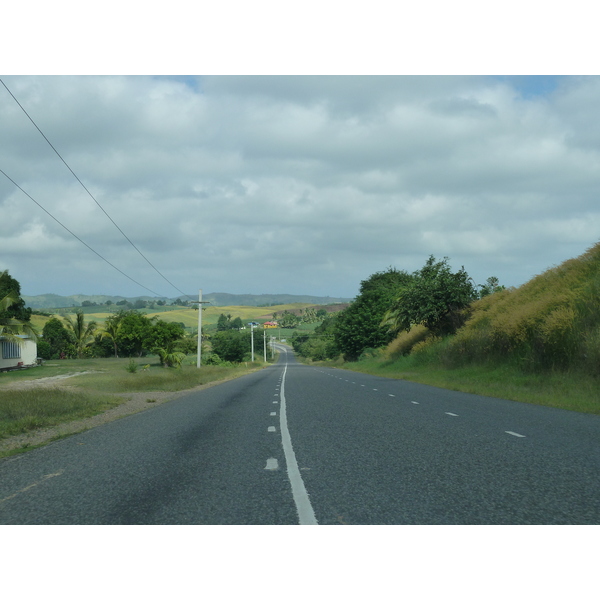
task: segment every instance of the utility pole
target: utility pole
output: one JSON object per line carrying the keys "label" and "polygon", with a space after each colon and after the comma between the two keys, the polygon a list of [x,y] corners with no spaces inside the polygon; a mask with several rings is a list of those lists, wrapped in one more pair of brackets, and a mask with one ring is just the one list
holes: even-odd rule
{"label": "utility pole", "polygon": [[253,322],[250,323],[251,331],[251,361],[254,362],[254,351],[253,334],[254,326]]}
{"label": "utility pole", "polygon": [[266,330],[263,331],[263,336],[264,354],[264,360],[265,364],[267,362],[266,345]]}
{"label": "utility pole", "polygon": [[202,330],[202,305],[210,303],[211,302],[202,302],[202,288],[199,291],[199,301],[192,301],[192,303],[198,303],[198,332],[197,355],[197,368],[201,368],[201,352]]}

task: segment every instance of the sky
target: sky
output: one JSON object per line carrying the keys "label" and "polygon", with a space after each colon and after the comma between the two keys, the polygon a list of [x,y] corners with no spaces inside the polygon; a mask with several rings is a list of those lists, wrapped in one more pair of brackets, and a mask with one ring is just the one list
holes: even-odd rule
{"label": "sky", "polygon": [[[181,292],[280,293],[354,297],[362,280],[391,266],[411,272],[420,268],[430,255],[448,258],[453,270],[464,267],[477,285],[494,275],[506,286],[519,286],[544,270],[582,253],[600,238],[600,125],[596,116],[600,100],[599,76],[347,75],[195,76],[9,75],[1,79],[82,183],[75,178],[6,89],[0,84],[0,167],[27,195],[0,173],[0,265],[21,283],[22,294],[101,294],[179,296]],[[107,264],[60,225],[57,220],[121,271]]]}

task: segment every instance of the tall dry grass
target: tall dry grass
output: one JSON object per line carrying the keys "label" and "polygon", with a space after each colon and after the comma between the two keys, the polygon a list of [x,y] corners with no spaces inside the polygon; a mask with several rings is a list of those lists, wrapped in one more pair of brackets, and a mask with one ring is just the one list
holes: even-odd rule
{"label": "tall dry grass", "polygon": [[[470,317],[463,328],[442,346],[435,359],[450,367],[490,362],[507,361],[528,371],[540,371],[552,369],[584,369],[588,374],[600,375],[600,242],[578,258],[569,260],[557,267],[549,269],[517,289],[508,289],[488,296],[470,305]],[[417,344],[412,350],[416,354],[427,347]],[[434,354],[428,344],[428,353],[434,360]]]}
{"label": "tall dry grass", "polygon": [[396,360],[409,354],[419,363],[453,368],[474,365],[507,363],[529,372],[576,369],[594,377],[600,375],[600,242],[580,256],[549,269],[518,288],[511,288],[486,296],[469,306],[467,323],[453,336],[442,340],[433,337],[425,327],[415,326],[408,332],[402,332],[385,348],[384,357],[388,360]]}

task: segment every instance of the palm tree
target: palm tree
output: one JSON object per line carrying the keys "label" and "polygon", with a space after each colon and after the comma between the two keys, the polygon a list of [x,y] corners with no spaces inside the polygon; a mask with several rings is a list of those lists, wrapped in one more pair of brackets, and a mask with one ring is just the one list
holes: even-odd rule
{"label": "palm tree", "polygon": [[109,339],[113,342],[115,354],[115,358],[118,358],[118,353],[117,340],[120,332],[121,326],[121,320],[117,314],[108,318],[105,323],[104,329],[101,333],[102,337],[105,337]]}
{"label": "palm tree", "polygon": [[[23,343],[23,339],[17,336],[22,335],[26,335],[35,341],[37,340],[37,333],[35,329],[29,322],[14,318],[9,316],[7,312],[10,306],[18,302],[19,298],[17,293],[13,291],[8,293],[7,295],[0,299],[0,337],[4,338],[5,340],[19,344]],[[0,273],[0,281],[9,274],[6,270]]]}
{"label": "palm tree", "polygon": [[66,324],[73,333],[75,337],[75,342],[78,358],[82,358],[85,347],[93,340],[97,327],[97,323],[93,321],[90,322],[86,325],[83,311],[79,310],[76,313],[76,318],[74,322],[69,315],[65,315]]}
{"label": "palm tree", "polygon": [[158,354],[162,367],[171,367],[180,368],[182,363],[186,356],[185,353],[176,350],[176,341],[170,341],[163,347],[158,347],[154,348],[154,352]]}

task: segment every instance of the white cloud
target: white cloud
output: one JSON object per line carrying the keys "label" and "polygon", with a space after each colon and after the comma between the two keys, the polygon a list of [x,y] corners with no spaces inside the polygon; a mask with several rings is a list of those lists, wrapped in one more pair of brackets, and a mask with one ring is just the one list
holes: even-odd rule
{"label": "white cloud", "polygon": [[[8,77],[3,79],[96,199],[155,266],[180,289],[256,293],[272,292],[354,296],[362,279],[391,265],[411,271],[421,267],[428,255],[449,256],[456,269],[463,265],[478,283],[495,274],[506,285],[519,285],[539,271],[582,252],[597,241],[600,216],[597,193],[600,176],[600,130],[594,117],[600,96],[600,77],[563,78],[554,90],[524,96],[520,80],[477,77],[207,77],[187,83],[175,77]],[[166,296],[179,296],[130,246],[64,166],[5,90],[0,87],[0,162],[2,169],[57,218],[99,252],[144,285]],[[146,294],[83,247],[3,177],[0,181],[0,231],[5,249],[1,265],[20,281],[24,292]]]}

